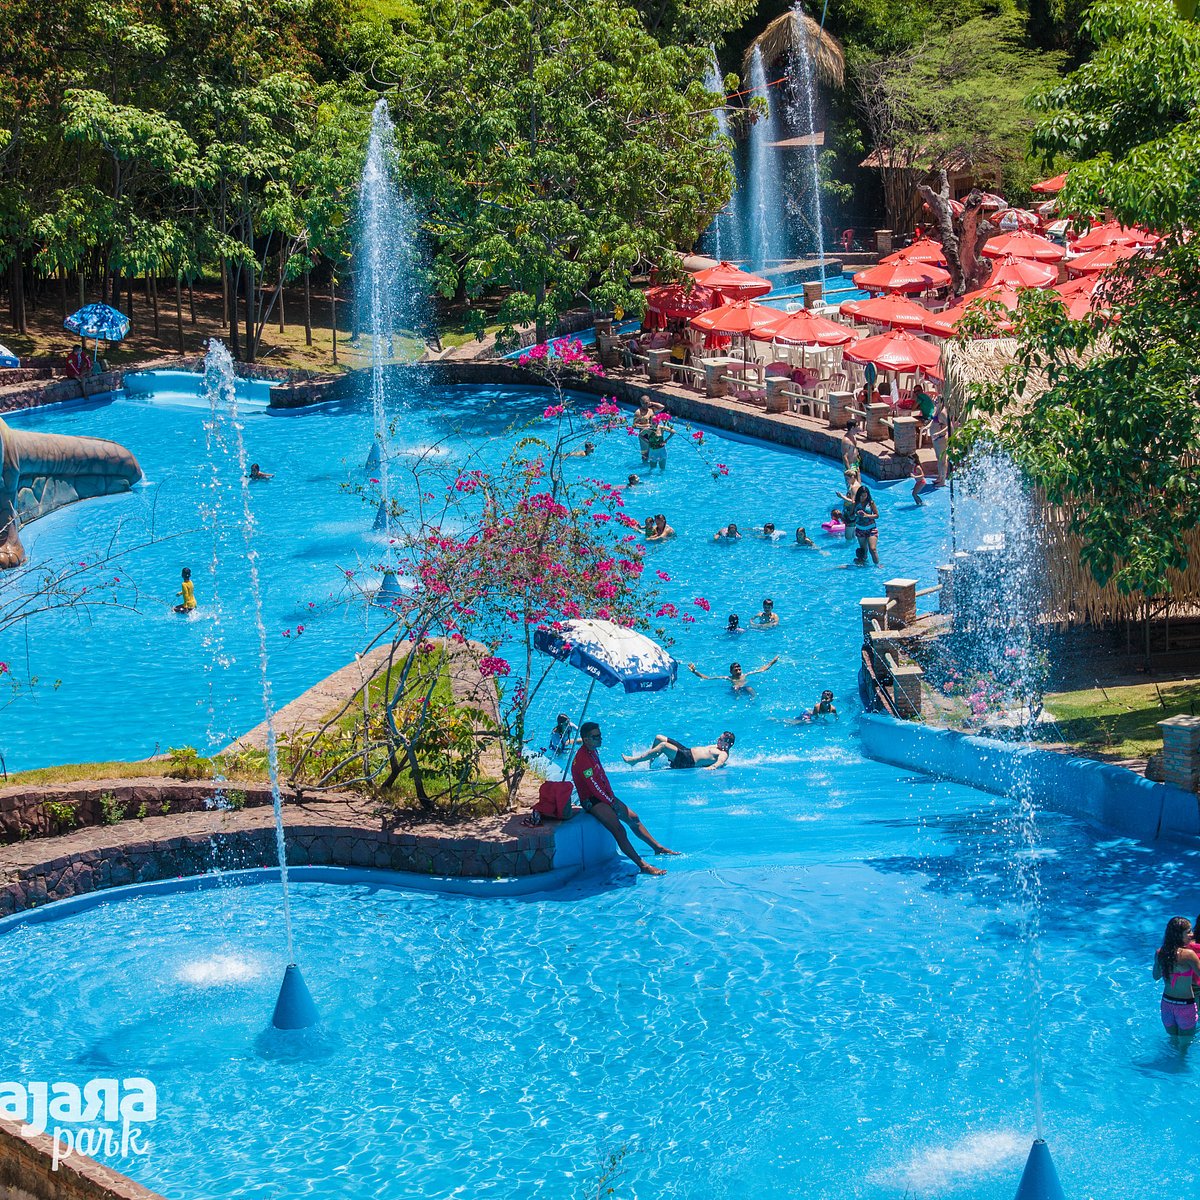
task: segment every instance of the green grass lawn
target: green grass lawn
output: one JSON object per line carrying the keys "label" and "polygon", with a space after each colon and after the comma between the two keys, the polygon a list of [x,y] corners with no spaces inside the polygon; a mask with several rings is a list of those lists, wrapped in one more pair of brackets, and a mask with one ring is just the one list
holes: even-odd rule
{"label": "green grass lawn", "polygon": [[1163,747],[1157,722],[1175,715],[1193,715],[1200,711],[1200,680],[1185,679],[1161,683],[1150,682],[1049,694],[1045,698],[1045,707],[1056,719],[1057,728],[1063,740],[1090,753],[1118,759],[1147,757]]}

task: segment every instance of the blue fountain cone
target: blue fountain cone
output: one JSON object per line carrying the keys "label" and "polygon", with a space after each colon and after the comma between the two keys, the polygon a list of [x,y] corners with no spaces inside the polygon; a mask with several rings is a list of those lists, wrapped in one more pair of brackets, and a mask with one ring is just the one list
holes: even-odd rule
{"label": "blue fountain cone", "polygon": [[272,1018],[272,1025],[278,1029],[291,1030],[308,1028],[320,1022],[319,1013],[298,967],[294,963],[287,966]]}
{"label": "blue fountain cone", "polygon": [[381,463],[380,448],[378,441],[372,443],[370,450],[368,454],[365,466],[368,471],[377,471]]}
{"label": "blue fountain cone", "polygon": [[381,500],[377,509],[374,521],[373,528],[376,532],[388,529],[389,519],[388,504],[386,500]]}
{"label": "blue fountain cone", "polygon": [[394,600],[398,599],[400,595],[400,588],[395,573],[390,570],[385,570],[383,576],[381,584],[376,594],[375,603],[386,606],[390,606]]}
{"label": "blue fountain cone", "polygon": [[1016,1195],[1014,1200],[1065,1200],[1063,1192],[1048,1147],[1043,1139],[1038,1138],[1033,1142]]}

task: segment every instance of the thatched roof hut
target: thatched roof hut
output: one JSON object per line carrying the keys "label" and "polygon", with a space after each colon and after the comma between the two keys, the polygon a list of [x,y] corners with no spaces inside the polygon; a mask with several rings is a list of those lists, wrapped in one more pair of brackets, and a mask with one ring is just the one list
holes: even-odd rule
{"label": "thatched roof hut", "polygon": [[[1071,506],[1053,505],[1035,488],[1034,499],[1039,512],[1036,521],[1045,552],[1046,579],[1044,615],[1058,625],[1111,625],[1125,620],[1143,621],[1149,608],[1172,614],[1200,614],[1200,528],[1185,534],[1189,565],[1187,570],[1168,572],[1168,596],[1148,598],[1141,592],[1124,593],[1111,583],[1101,587],[1081,560],[1082,539],[1070,529]],[[951,418],[956,424],[970,415],[971,385],[998,382],[1016,359],[1017,342],[1012,337],[961,342],[949,338],[943,346],[944,395]],[[1048,380],[1040,373],[1027,378],[1023,400],[1029,403],[1048,388]],[[1018,410],[1009,407],[1006,418]],[[1082,497],[1075,504],[1088,502]]]}
{"label": "thatched roof hut", "polygon": [[756,48],[761,53],[764,63],[769,68],[786,65],[796,47],[806,44],[816,80],[824,87],[842,89],[845,79],[845,59],[841,44],[811,17],[795,10],[790,9],[769,23],[747,48],[743,60],[743,78],[749,79],[751,61]]}

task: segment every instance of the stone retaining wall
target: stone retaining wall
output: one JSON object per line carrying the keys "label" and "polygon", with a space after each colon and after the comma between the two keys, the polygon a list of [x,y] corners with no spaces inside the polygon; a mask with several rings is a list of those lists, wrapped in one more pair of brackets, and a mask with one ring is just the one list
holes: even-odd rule
{"label": "stone retaining wall", "polygon": [[47,1133],[26,1139],[21,1134],[19,1125],[0,1118],[0,1197],[4,1200],[164,1200],[161,1196],[89,1158],[76,1156],[60,1161],[57,1170],[53,1170],[52,1139]]}
{"label": "stone retaining wall", "polygon": [[0,389],[0,413],[10,412],[107,393],[119,389],[123,375],[121,371],[109,371],[76,379],[57,379],[50,383],[31,382]]}

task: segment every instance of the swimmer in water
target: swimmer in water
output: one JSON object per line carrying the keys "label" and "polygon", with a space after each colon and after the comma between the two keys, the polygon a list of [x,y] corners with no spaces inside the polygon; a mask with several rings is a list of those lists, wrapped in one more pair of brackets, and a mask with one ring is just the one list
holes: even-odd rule
{"label": "swimmer in water", "polygon": [[731,523],[717,531],[714,535],[713,541],[724,541],[740,540],[742,536],[735,523]]}
{"label": "swimmer in water", "polygon": [[757,668],[744,672],[738,662],[730,663],[730,675],[711,676],[699,672],[694,663],[688,663],[688,669],[700,678],[706,680],[722,680],[730,682],[733,694],[743,694],[751,698],[755,696],[754,689],[749,685],[748,677],[753,674],[764,673],[778,662],[779,657],[777,654],[773,659]]}
{"label": "swimmer in water", "polygon": [[827,689],[821,692],[819,701],[810,709],[806,710],[797,717],[785,722],[785,724],[798,725],[810,724],[819,719],[823,720],[831,716],[836,721],[840,719],[834,703],[834,693]]}
{"label": "swimmer in water", "polygon": [[762,611],[753,619],[752,624],[755,628],[764,629],[773,628],[777,626],[779,622],[778,614],[774,611],[773,600],[764,597]]}
{"label": "swimmer in water", "polygon": [[730,614],[725,632],[728,634],[739,634],[744,631],[740,624],[740,620],[738,614]]}
{"label": "swimmer in water", "polygon": [[730,752],[736,740],[733,732],[725,731],[716,740],[714,744],[697,747],[687,747],[677,740],[658,733],[651,747],[637,755],[622,755],[623,761],[631,766],[645,761],[652,762],[658,756],[665,756],[671,769],[684,769],[699,768],[713,770],[723,767],[728,761]]}
{"label": "swimmer in water", "polygon": [[176,594],[182,597],[182,602],[173,608],[176,613],[185,614],[194,610],[197,606],[190,568],[184,567],[181,572],[182,582],[181,591]]}
{"label": "swimmer in water", "polygon": [[263,472],[258,463],[252,463],[248,477],[250,481],[267,481],[274,477],[272,474]]}
{"label": "swimmer in water", "polygon": [[798,527],[795,536],[796,547],[807,548],[815,547],[815,543],[807,535],[804,527]]}

